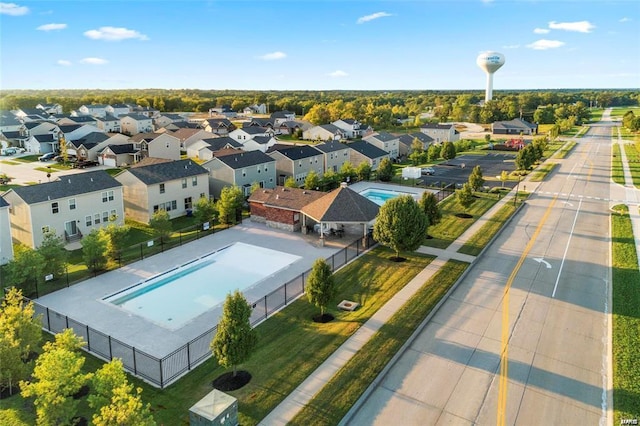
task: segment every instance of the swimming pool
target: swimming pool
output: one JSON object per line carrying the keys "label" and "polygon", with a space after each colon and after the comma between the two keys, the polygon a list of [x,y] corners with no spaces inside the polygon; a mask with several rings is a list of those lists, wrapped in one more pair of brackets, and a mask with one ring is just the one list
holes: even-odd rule
{"label": "swimming pool", "polygon": [[397,197],[401,195],[411,195],[415,199],[417,199],[417,195],[413,193],[403,192],[391,190],[382,189],[374,188],[370,188],[360,192],[360,196],[361,195],[381,206],[390,199]]}
{"label": "swimming pool", "polygon": [[302,257],[249,244],[237,242],[219,250],[154,276],[101,299],[131,313],[145,318],[159,325],[173,330],[181,327],[197,316],[223,303],[227,294],[237,289],[242,291],[257,285],[263,280],[282,270]]}

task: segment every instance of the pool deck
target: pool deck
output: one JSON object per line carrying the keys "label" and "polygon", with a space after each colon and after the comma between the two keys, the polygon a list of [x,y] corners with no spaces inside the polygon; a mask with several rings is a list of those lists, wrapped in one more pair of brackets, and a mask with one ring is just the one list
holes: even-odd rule
{"label": "pool deck", "polygon": [[400,192],[404,193],[408,193],[418,197],[422,196],[422,193],[426,191],[435,192],[439,192],[436,190],[416,186],[392,184],[386,183],[366,181],[362,181],[353,184],[348,187],[356,192],[360,193],[368,189],[377,189]]}
{"label": "pool deck", "polygon": [[[131,264],[37,299],[38,303],[145,352],[156,357],[161,358],[209,330],[217,323],[222,311],[221,305],[196,317],[180,328],[171,330],[102,300],[106,296],[140,281],[233,243],[240,242],[301,256],[296,262],[265,279],[258,285],[244,291],[245,297],[253,303],[310,268],[318,257],[328,258],[352,241],[347,238],[320,245],[316,235],[305,235],[272,229],[263,224],[254,223],[247,219],[241,224]],[[247,259],[247,268],[251,267],[250,259]]]}

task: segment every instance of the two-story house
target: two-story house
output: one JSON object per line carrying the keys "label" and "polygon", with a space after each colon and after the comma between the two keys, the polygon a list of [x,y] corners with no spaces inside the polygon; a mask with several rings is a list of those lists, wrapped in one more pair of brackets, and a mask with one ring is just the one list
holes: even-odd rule
{"label": "two-story house", "polygon": [[230,150],[242,150],[242,145],[239,143],[228,137],[218,137],[216,138],[206,138],[192,144],[190,146],[187,150],[187,156],[190,158],[197,158],[204,161],[208,161],[212,159],[217,151],[232,149]]}
{"label": "two-story house", "polygon": [[401,135],[398,137],[399,143],[399,153],[401,157],[408,157],[413,151],[412,145],[416,138],[421,144],[422,150],[425,152],[434,141],[431,137],[421,132],[413,132],[415,133]]}
{"label": "two-story house", "polygon": [[166,210],[171,218],[183,216],[191,212],[199,198],[209,196],[208,170],[191,160],[186,160],[171,161],[128,168],[114,177],[123,186],[124,196],[124,205],[126,217],[147,224],[157,210]]}
{"label": "two-story house", "polygon": [[38,103],[40,104],[36,105],[36,109],[40,109],[41,110],[48,115],[62,114],[63,112],[63,108],[60,104],[56,103]]}
{"label": "two-story house", "polygon": [[352,139],[363,136],[360,128],[361,124],[358,120],[352,119],[340,119],[330,123],[333,125],[343,130],[346,138]]}
{"label": "two-story house", "polygon": [[[108,145],[111,138],[107,134],[100,132],[92,132],[78,139],[66,141],[66,146],[67,154],[76,156],[79,161],[84,161],[88,160],[93,161],[97,161],[98,154],[104,147]],[[123,134],[119,136],[126,138]]]}
{"label": "two-story house", "polygon": [[459,132],[455,128],[454,124],[440,124],[426,123],[421,126],[420,129],[421,132],[429,136],[438,144],[444,142],[453,142],[458,141],[460,137]]}
{"label": "two-story house", "polygon": [[323,125],[315,126],[303,131],[303,140],[314,140],[318,141],[321,140],[325,141],[346,139],[346,134],[344,130],[332,124],[325,124]]}
{"label": "two-story house", "polygon": [[284,110],[283,111],[279,111],[273,112],[270,116],[271,121],[272,121],[274,126],[276,127],[278,126],[282,123],[286,121],[295,121],[295,113],[290,111]]}
{"label": "two-story house", "polygon": [[276,160],[277,178],[277,185],[283,185],[287,177],[292,176],[298,186],[303,185],[306,177],[310,171],[314,170],[321,179],[324,174],[324,154],[313,147],[307,145],[283,147],[278,147],[267,154]]}
{"label": "two-story house", "polygon": [[9,214],[10,206],[2,196],[0,196],[0,266],[4,265],[13,259],[13,247],[11,234],[10,213]]}
{"label": "two-story house", "polygon": [[129,140],[139,149],[139,157],[138,161],[148,157],[172,160],[179,160],[181,157],[180,140],[172,135],[165,133],[160,134],[156,133],[146,133],[134,135]]}
{"label": "two-story house", "polygon": [[203,167],[209,171],[209,189],[212,196],[219,198],[223,187],[236,185],[242,189],[245,196],[249,196],[252,185],[256,183],[262,188],[271,188],[275,187],[276,174],[276,160],[268,155],[260,151],[249,151],[215,157],[209,161],[204,163]]}
{"label": "two-story house", "polygon": [[10,211],[11,231],[14,239],[32,248],[37,248],[42,242],[46,232],[54,232],[69,242],[79,239],[93,230],[109,223],[124,224],[124,211],[122,185],[103,170],[93,171],[62,176],[59,180],[35,185],[15,187],[7,191],[3,196],[11,206]]}
{"label": "two-story house", "polygon": [[399,140],[398,136],[393,135],[389,133],[383,132],[377,132],[363,137],[363,140],[389,153],[390,159],[395,159],[399,157]]}
{"label": "two-story house", "polygon": [[96,118],[96,126],[104,132],[107,133],[121,133],[120,120],[118,117],[108,114],[104,117]]}
{"label": "two-story house", "polygon": [[82,115],[89,115],[97,117],[104,117],[106,114],[106,109],[107,105],[101,104],[88,104],[90,105],[85,104],[80,107],[77,111]]}
{"label": "two-story house", "polygon": [[123,104],[112,104],[105,107],[105,112],[110,115],[116,118],[129,113],[132,112],[133,105]]}
{"label": "two-story house", "polygon": [[163,113],[152,119],[155,129],[159,129],[176,122],[185,121],[185,117],[181,115],[173,113]]}
{"label": "two-story house", "polygon": [[350,161],[356,169],[362,162],[366,162],[371,166],[371,170],[373,171],[377,170],[381,160],[384,158],[389,158],[390,154],[382,149],[363,140],[360,140],[349,143],[348,145],[350,149]]}
{"label": "two-story house", "polygon": [[250,127],[245,127],[236,129],[230,132],[228,136],[237,141],[243,144],[248,140],[250,140],[257,136],[274,136],[275,133],[272,129],[252,126]]}
{"label": "two-story house", "polygon": [[331,170],[336,173],[340,172],[341,169],[345,162],[350,162],[350,150],[349,145],[333,140],[334,141],[329,141],[315,145],[313,147],[323,153],[324,159],[324,170],[327,171]]}
{"label": "two-story house", "polygon": [[141,114],[130,113],[124,115],[120,117],[120,124],[121,132],[130,136],[132,136],[141,133],[145,133],[152,132],[153,130],[152,118]]}
{"label": "two-story house", "polygon": [[208,132],[223,136],[228,135],[232,131],[236,129],[236,127],[231,121],[226,118],[211,118],[205,120],[200,124],[201,128]]}

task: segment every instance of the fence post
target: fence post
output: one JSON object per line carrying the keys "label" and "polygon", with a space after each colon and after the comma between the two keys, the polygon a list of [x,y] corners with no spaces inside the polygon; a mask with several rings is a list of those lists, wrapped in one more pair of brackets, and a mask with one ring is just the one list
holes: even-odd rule
{"label": "fence post", "polygon": [[46,307],[46,312],[47,324],[47,328],[50,332],[51,331],[50,322],[50,316],[49,309],[50,308]]}
{"label": "fence post", "polygon": [[191,370],[190,353],[190,343],[192,342],[188,342],[186,346],[187,350],[187,354],[188,368],[189,372]]}
{"label": "fence post", "polygon": [[265,320],[268,316],[268,312],[267,301],[267,296],[264,296],[265,315]]}
{"label": "fence post", "polygon": [[112,350],[111,337],[110,335],[106,337],[108,337],[109,349],[109,358],[110,360],[113,359],[112,354]]}
{"label": "fence post", "polygon": [[65,315],[65,321],[67,330],[69,327],[69,320],[68,316]]}
{"label": "fence post", "polygon": [[133,360],[134,374],[137,374],[136,355],[136,352],[135,347],[132,347],[133,353]]}
{"label": "fence post", "polygon": [[90,352],[91,350],[90,340],[89,333],[89,327],[88,325],[84,326],[86,327],[87,343],[87,348]]}

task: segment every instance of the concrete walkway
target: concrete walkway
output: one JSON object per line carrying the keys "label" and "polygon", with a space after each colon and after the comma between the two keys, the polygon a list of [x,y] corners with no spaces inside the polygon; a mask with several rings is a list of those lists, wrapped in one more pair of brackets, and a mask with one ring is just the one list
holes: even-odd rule
{"label": "concrete walkway", "polygon": [[400,291],[394,296],[361,327],[303,382],[284,399],[272,412],[258,424],[262,426],[287,425],[301,410],[348,361],[355,355],[383,324],[387,322],[438,270],[444,266],[447,260],[451,259],[474,263],[476,257],[456,252],[459,248],[467,242],[505,203],[513,201],[514,189],[508,195],[501,199],[446,249],[439,249],[423,246],[416,250],[420,253],[437,256],[424,270],[419,273]]}

